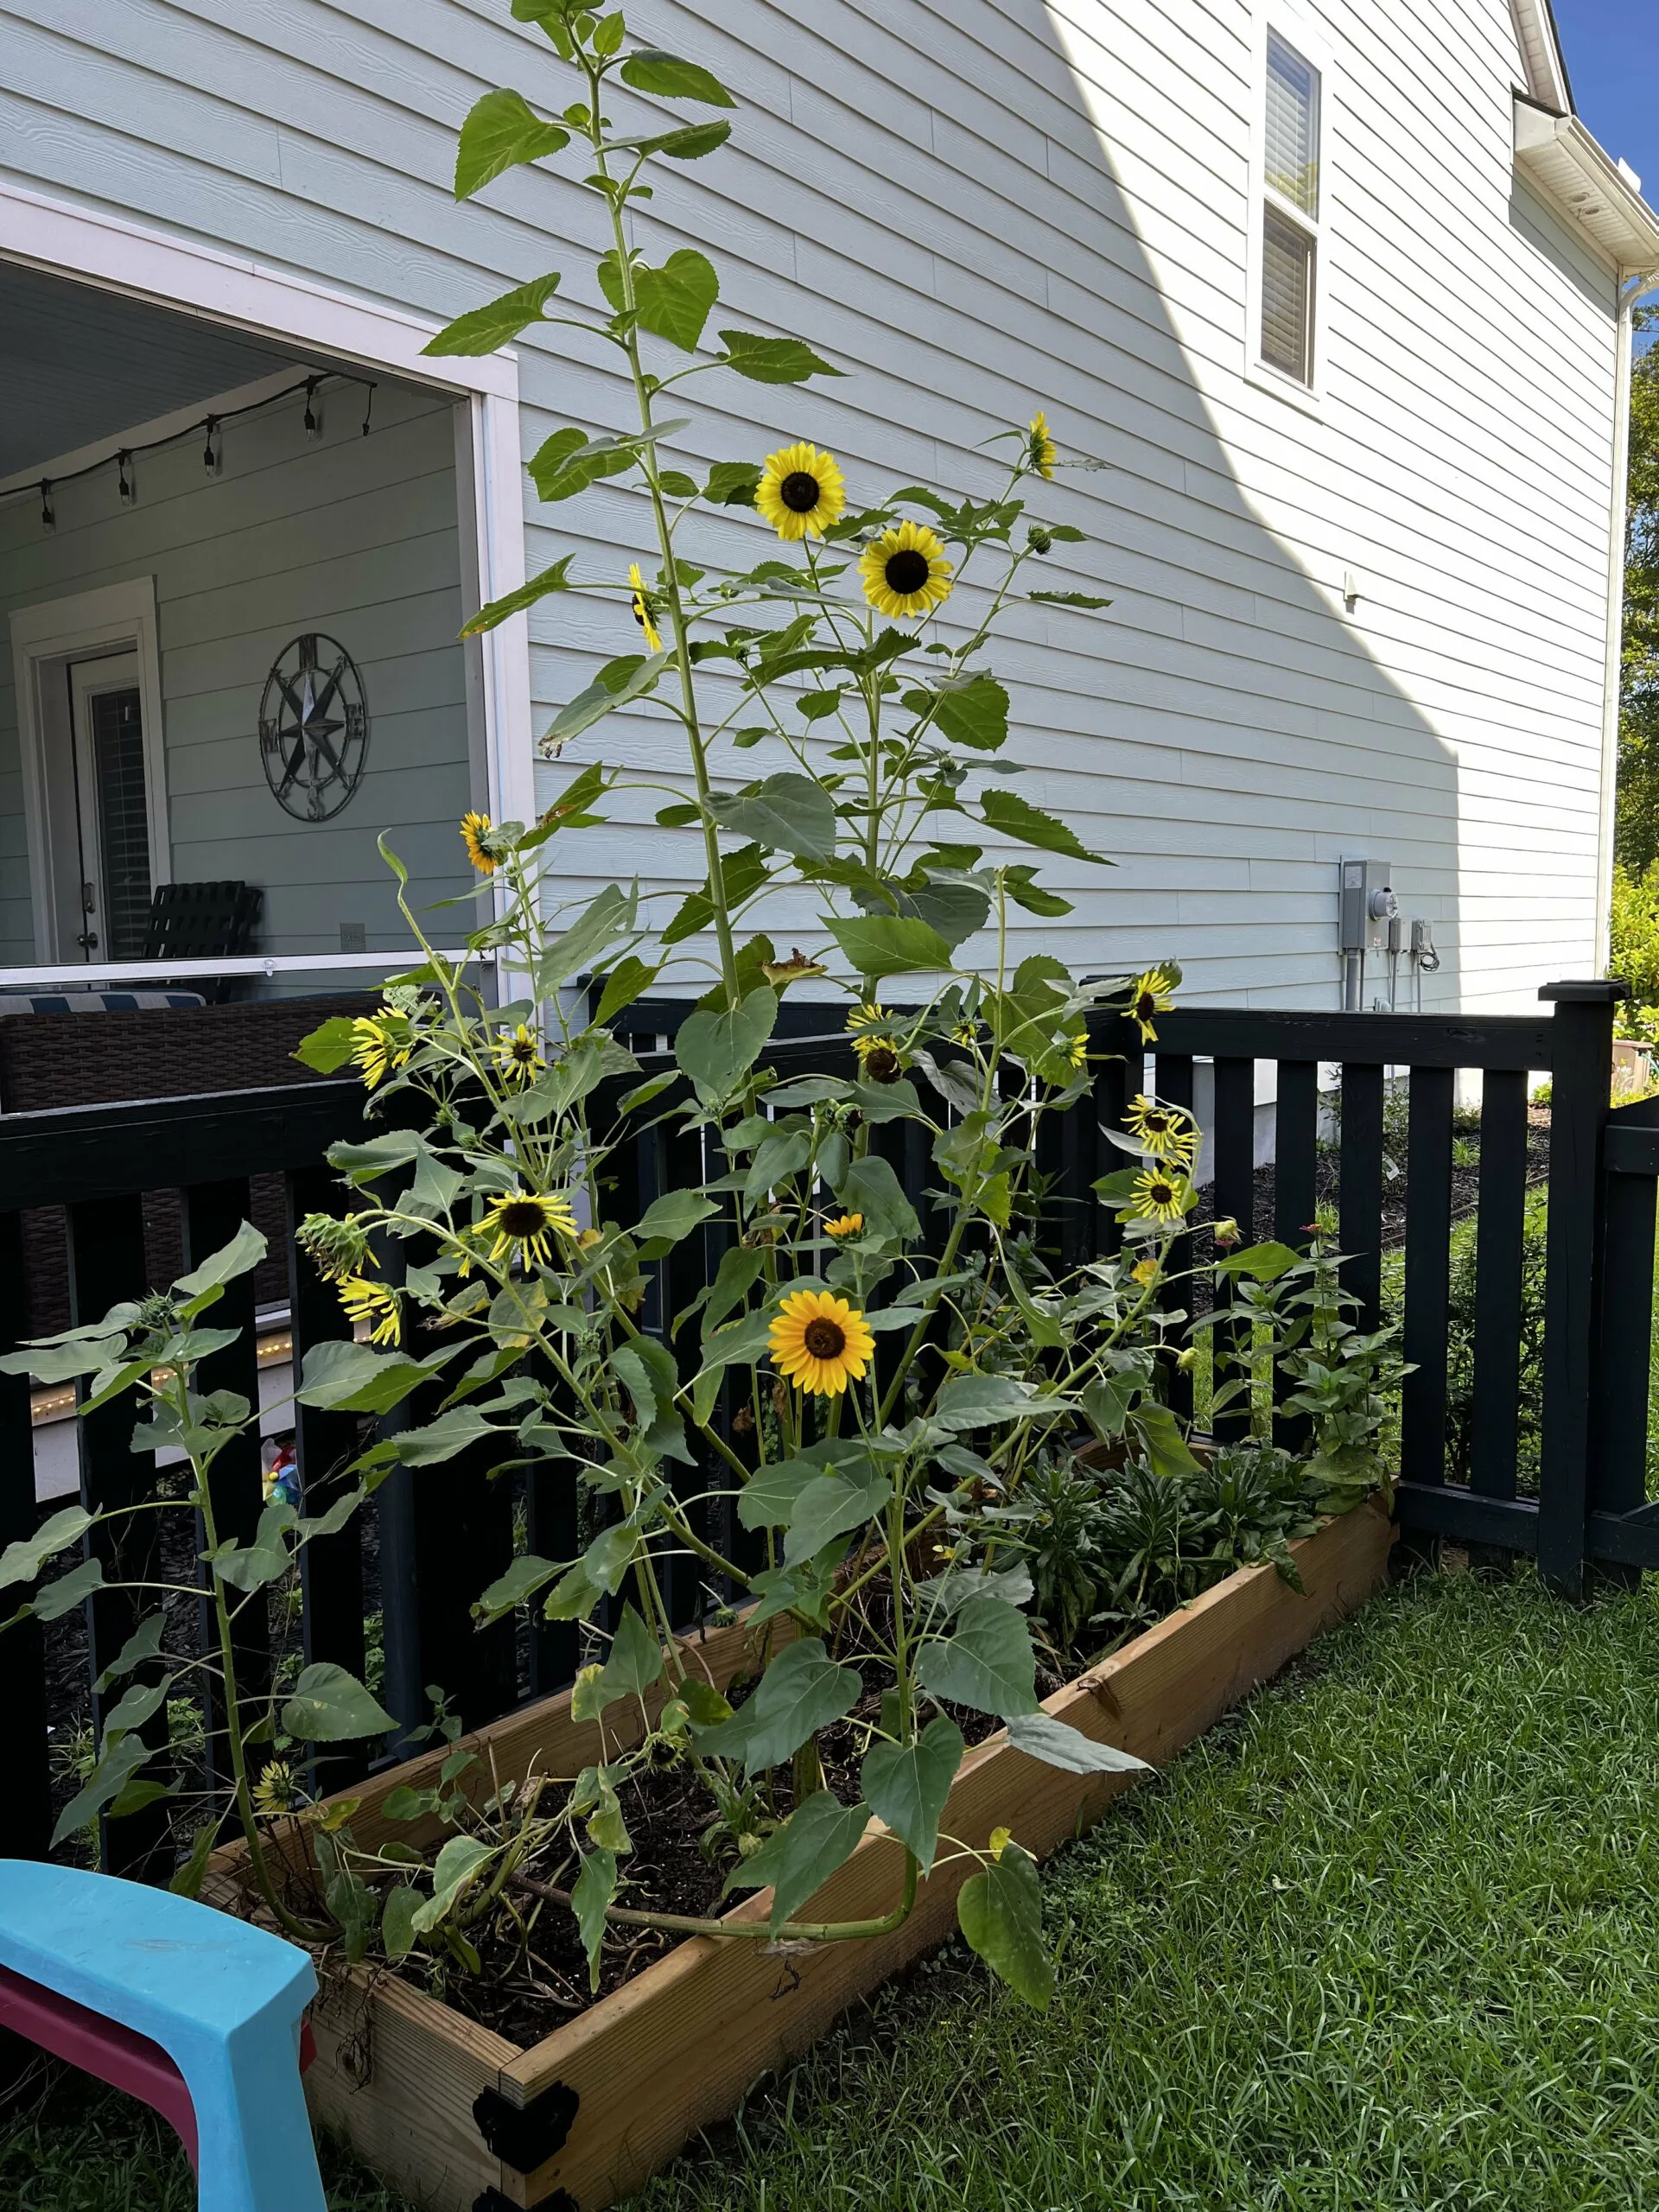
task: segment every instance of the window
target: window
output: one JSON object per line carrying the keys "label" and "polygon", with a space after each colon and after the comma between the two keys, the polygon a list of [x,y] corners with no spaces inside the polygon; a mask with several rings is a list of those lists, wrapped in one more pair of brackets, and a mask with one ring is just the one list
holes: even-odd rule
{"label": "window", "polygon": [[1263,144],[1259,346],[1262,363],[1311,389],[1315,381],[1315,315],[1321,197],[1319,159],[1321,72],[1271,30],[1268,35]]}

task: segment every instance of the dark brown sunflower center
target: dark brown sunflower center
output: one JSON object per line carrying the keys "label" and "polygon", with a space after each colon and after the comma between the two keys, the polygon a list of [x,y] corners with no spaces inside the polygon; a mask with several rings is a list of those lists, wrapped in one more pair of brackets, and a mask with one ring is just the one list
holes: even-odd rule
{"label": "dark brown sunflower center", "polygon": [[1169,1182],[1160,1179],[1153,1181],[1149,1189],[1149,1194],[1154,1203],[1163,1205],[1172,1203],[1174,1195],[1173,1187]]}
{"label": "dark brown sunflower center", "polygon": [[532,1062],[537,1056],[534,1040],[528,1039],[514,1039],[510,1046],[511,1056],[517,1062],[523,1064]]}
{"label": "dark brown sunflower center", "polygon": [[890,1083],[897,1079],[901,1071],[899,1055],[890,1046],[878,1045],[865,1053],[863,1060],[864,1073],[874,1081],[880,1083]]}
{"label": "dark brown sunflower center", "polygon": [[1133,1010],[1135,1018],[1144,1020],[1151,1019],[1157,1010],[1154,995],[1149,992],[1142,992],[1136,996]]}
{"label": "dark brown sunflower center", "polygon": [[803,1332],[803,1340],[805,1350],[817,1359],[828,1361],[838,1357],[845,1350],[846,1336],[841,1326],[832,1319],[820,1316],[808,1322]]}
{"label": "dark brown sunflower center", "polygon": [[1146,1116],[1143,1126],[1148,1135],[1160,1136],[1167,1135],[1171,1126],[1168,1117],[1160,1114]]}
{"label": "dark brown sunflower center", "polygon": [[912,549],[902,549],[893,553],[887,561],[884,572],[887,585],[892,591],[901,596],[912,594],[923,589],[930,579],[931,570],[926,556]]}
{"label": "dark brown sunflower center", "polygon": [[779,495],[785,505],[796,513],[809,513],[818,503],[821,497],[821,487],[817,480],[806,471],[796,471],[785,477],[779,486]]}
{"label": "dark brown sunflower center", "polygon": [[518,1238],[531,1237],[544,1230],[547,1225],[546,1215],[539,1202],[532,1199],[509,1201],[502,1209],[499,1217],[501,1229],[509,1236]]}

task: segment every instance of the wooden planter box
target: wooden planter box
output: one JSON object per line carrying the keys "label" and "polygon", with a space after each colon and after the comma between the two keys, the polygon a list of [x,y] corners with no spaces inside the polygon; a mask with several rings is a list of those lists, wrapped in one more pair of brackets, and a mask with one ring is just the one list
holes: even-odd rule
{"label": "wooden planter box", "polygon": [[[598,2212],[660,2168],[696,2130],[729,2113],[757,2076],[810,2046],[844,2008],[954,1932],[956,1893],[973,1863],[958,1861],[925,1881],[912,1918],[891,1937],[781,1957],[756,1943],[691,1938],[534,2047],[521,2050],[381,1971],[328,1974],[312,2017],[319,2054],[306,2082],[315,2119],[348,2137],[368,2164],[429,2212],[498,2212],[509,2206]],[[1166,1762],[1320,1632],[1359,1605],[1383,1579],[1394,1533],[1384,1502],[1376,1499],[1294,1547],[1306,1593],[1296,1593],[1268,1566],[1239,1571],[1049,1697],[1045,1710],[1154,1764]],[[1004,1824],[1029,1851],[1046,1855],[1094,1821],[1129,1777],[1062,1773],[1016,1751],[1000,1731],[968,1754],[952,1790],[942,1826],[975,1844]],[[543,1770],[568,1774],[600,1755],[593,1726],[572,1723],[563,1695],[507,1718],[467,1740],[492,1749],[499,1776],[522,1775],[537,1755]],[[886,1910],[899,1885],[899,1846],[874,1821],[859,1848],[812,1904],[813,1917],[843,1918]],[[392,1785],[435,1773],[441,1751],[376,1779],[353,1828],[365,1845],[381,1834],[375,1810]],[[696,1649],[721,1684],[744,1671],[742,1624],[706,1637]],[[727,1916],[734,1922],[766,1918],[771,1892],[749,1897]]]}

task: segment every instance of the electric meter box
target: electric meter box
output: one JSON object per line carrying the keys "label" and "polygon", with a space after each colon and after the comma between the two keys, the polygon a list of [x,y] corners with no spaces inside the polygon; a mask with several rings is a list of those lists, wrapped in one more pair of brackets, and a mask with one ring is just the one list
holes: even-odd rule
{"label": "electric meter box", "polygon": [[1340,864],[1340,949],[1344,952],[1384,951],[1388,949],[1389,920],[1398,911],[1391,884],[1392,867],[1388,861],[1344,859]]}

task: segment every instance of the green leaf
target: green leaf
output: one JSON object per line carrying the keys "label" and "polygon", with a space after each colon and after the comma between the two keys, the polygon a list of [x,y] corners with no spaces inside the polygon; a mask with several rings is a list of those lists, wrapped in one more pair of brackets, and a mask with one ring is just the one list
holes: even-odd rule
{"label": "green leaf", "polygon": [[755,1062],[771,1036],[778,1015],[778,998],[769,987],[750,991],[735,1011],[695,1013],[683,1023],[675,1039],[675,1059],[704,1104],[715,1104],[726,1098]]}
{"label": "green leaf", "polygon": [[395,1962],[405,1958],[412,1948],[417,1935],[416,1919],[423,1901],[420,1891],[411,1885],[399,1883],[391,1886],[385,1898],[381,1917],[381,1938],[387,1957]]}
{"label": "green leaf", "polygon": [[606,1911],[615,1895],[617,1882],[617,1858],[612,1851],[595,1848],[582,1855],[580,1872],[572,1891],[572,1907],[589,1967],[591,1992],[598,1993],[602,1940],[607,1924]]}
{"label": "green leaf", "polygon": [[512,167],[559,152],[569,141],[569,132],[560,125],[537,117],[520,94],[507,88],[487,92],[476,102],[463,122],[459,137],[454,190],[457,201],[465,200]]}
{"label": "green leaf", "polygon": [[810,1139],[804,1131],[798,1130],[766,1139],[757,1149],[742,1189],[746,1204],[758,1205],[769,1192],[779,1189],[806,1164],[810,1154]]}
{"label": "green leaf", "polygon": [[[1006,689],[988,673],[979,673],[964,683],[939,692],[933,724],[948,741],[976,750],[995,751],[1006,741],[1008,733],[1009,699]],[[926,693],[907,695],[904,703],[914,712],[929,701]]]}
{"label": "green leaf", "polygon": [[34,1616],[42,1622],[50,1622],[62,1617],[103,1586],[102,1562],[96,1558],[85,1560],[67,1573],[38,1589],[33,1603]]}
{"label": "green leaf", "polygon": [[950,1718],[941,1714],[930,1722],[913,1743],[906,1745],[879,1740],[873,1743],[861,1767],[861,1786],[870,1808],[916,1856],[925,1874],[931,1871],[937,1847],[939,1823],[965,1748],[962,1732]]}
{"label": "green leaf", "polygon": [[1087,609],[1104,609],[1113,603],[1110,599],[1072,591],[1034,590],[1028,594],[1030,601]]}
{"label": "green leaf", "polygon": [[734,329],[723,329],[718,334],[726,349],[724,363],[747,379],[767,385],[791,385],[803,382],[815,375],[840,376],[844,373],[828,363],[806,342],[795,337],[767,337]]}
{"label": "green leaf", "polygon": [[251,1545],[223,1547],[213,1558],[213,1573],[219,1580],[246,1593],[263,1588],[286,1573],[291,1560],[284,1534],[295,1523],[295,1510],[278,1497],[263,1510]]}
{"label": "green leaf", "polygon": [[726,1889],[772,1887],[774,1893],[768,1923],[773,1935],[798,1913],[851,1856],[868,1824],[869,1810],[863,1803],[845,1808],[827,1789],[815,1791],[750,1859],[741,1862],[727,1879]]}
{"label": "green leaf", "polygon": [[732,1719],[696,1734],[697,1751],[719,1756],[742,1756],[750,1776],[786,1759],[819,1730],[846,1715],[863,1694],[862,1678],[855,1669],[832,1662],[820,1637],[798,1640],[772,1661],[753,1694]]}
{"label": "green leaf", "polygon": [[957,1922],[969,1945],[1026,2002],[1039,2011],[1046,2008],[1052,1993],[1055,1970],[1043,1944],[1040,1886],[1035,1860],[1018,1845],[1009,1840],[995,1860],[965,1883],[957,1897]]}
{"label": "green leaf", "polygon": [[353,1041],[353,1021],[350,1016],[335,1016],[325,1021],[304,1038],[291,1057],[316,1071],[333,1075],[350,1061]]}
{"label": "green leaf", "polygon": [[642,156],[658,154],[672,159],[688,161],[701,158],[715,150],[730,138],[732,126],[728,121],[710,120],[641,138],[627,138],[607,142],[607,146],[630,149]]}
{"label": "green leaf", "polygon": [[395,1823],[406,1823],[429,1817],[439,1811],[442,1802],[438,1789],[417,1789],[407,1784],[398,1784],[390,1791],[381,1808],[385,1817]]}
{"label": "green leaf", "polygon": [[638,890],[625,891],[613,882],[597,893],[573,925],[548,944],[535,963],[535,982],[538,995],[549,996],[588,969],[617,939],[634,929],[638,909]]}
{"label": "green leaf", "polygon": [[865,1525],[892,1503],[893,1487],[888,1477],[868,1465],[845,1473],[821,1474],[802,1488],[788,1522],[783,1563],[787,1568],[810,1560],[836,1538]]}
{"label": "green leaf", "polygon": [[1218,1273],[1268,1282],[1275,1281],[1300,1262],[1302,1255],[1281,1243],[1268,1240],[1218,1257],[1216,1263]]}
{"label": "green leaf", "polygon": [[764,473],[757,464],[743,461],[724,461],[713,464],[702,495],[705,500],[715,505],[753,506],[755,491]]}
{"label": "green leaf", "polygon": [[853,1160],[836,1186],[836,1199],[846,1210],[864,1214],[866,1229],[909,1242],[920,1235],[920,1222],[889,1161],[873,1154]]}
{"label": "green leaf", "polygon": [[152,1748],[136,1735],[125,1735],[101,1758],[86,1782],[63,1808],[57,1820],[49,1844],[52,1850],[89,1824],[105,1808],[111,1805],[152,1754]]}
{"label": "green leaf", "polygon": [[1071,1401],[1039,1391],[1035,1386],[1010,1376],[976,1374],[955,1375],[944,1384],[929,1420],[955,1433],[1014,1420],[1036,1420],[1053,1417],[1071,1410]]}
{"label": "green leaf", "polygon": [[0,1587],[35,1580],[46,1560],[77,1542],[94,1522],[96,1516],[78,1505],[61,1510],[44,1522],[31,1538],[13,1541],[0,1554]]}
{"label": "green leaf", "polygon": [[494,1853],[493,1847],[475,1837],[461,1835],[451,1837],[442,1847],[433,1870],[432,1896],[420,1904],[411,1916],[411,1929],[423,1935],[439,1924]]}
{"label": "green leaf", "polygon": [[[738,906],[770,879],[772,873],[758,845],[744,845],[736,852],[721,854],[720,880],[728,909]],[[706,877],[702,890],[689,893],[663,932],[664,944],[678,944],[686,938],[696,937],[709,927],[715,918],[714,901],[710,898]]]}
{"label": "green leaf", "polygon": [[196,1827],[188,1857],[174,1872],[168,1885],[171,1893],[194,1899],[199,1897],[212,1853],[219,1840],[220,1832],[219,1823],[210,1820]]}
{"label": "green leaf", "polygon": [[931,925],[912,917],[872,916],[861,918],[827,918],[827,925],[856,973],[879,979],[895,974],[926,970],[948,971],[951,966],[951,949]]}
{"label": "green leaf", "polygon": [[545,734],[544,743],[558,747],[579,734],[613,710],[653,690],[670,661],[666,652],[644,657],[626,655],[603,668],[594,681],[562,709]]}
{"label": "green leaf", "polygon": [[572,425],[550,435],[527,465],[539,497],[544,503],[556,503],[581,493],[595,481],[624,472],[634,464],[639,452],[633,442],[612,438],[594,439]]}
{"label": "green leaf", "polygon": [[432,1375],[431,1368],[402,1352],[383,1353],[348,1340],[327,1340],[310,1347],[303,1356],[302,1387],[295,1393],[297,1402],[330,1411],[381,1414],[392,1410]]}
{"label": "green leaf", "polygon": [[460,1452],[486,1439],[494,1439],[505,1446],[512,1432],[494,1427],[474,1406],[452,1408],[423,1427],[404,1431],[375,1446],[372,1457],[379,1464],[389,1462],[404,1466],[423,1466],[440,1464],[455,1457]]}
{"label": "green leaf", "polygon": [[612,1020],[617,1014],[635,1002],[650,989],[662,970],[660,965],[650,965],[632,954],[624,957],[607,977],[594,1019],[601,1026]]}
{"label": "green leaf", "polygon": [[1026,1755],[1061,1770],[1076,1773],[1135,1771],[1150,1771],[1147,1763],[1115,1747],[1088,1738],[1077,1729],[1043,1711],[1014,1715],[1007,1721],[1009,1741]]}
{"label": "green leaf", "polygon": [[1128,1417],[1128,1427],[1137,1435],[1155,1472],[1169,1478],[1198,1472],[1201,1465],[1186,1444],[1176,1416],[1168,1407],[1145,1398]]}
{"label": "green leaf", "polygon": [[813,779],[788,772],[768,778],[749,794],[711,793],[708,810],[719,826],[763,848],[815,860],[829,859],[835,852],[836,821],[833,796]]}
{"label": "green leaf", "polygon": [[719,292],[719,279],[712,264],[700,251],[680,248],[658,270],[642,264],[633,270],[636,309],[641,327],[687,352],[695,350]]}
{"label": "green leaf", "polygon": [[127,1639],[117,1658],[98,1677],[93,1687],[99,1694],[105,1694],[114,1682],[136,1667],[159,1657],[165,1625],[165,1614],[159,1611],[144,1621]]}
{"label": "green leaf", "polygon": [[623,60],[619,72],[622,81],[636,91],[670,99],[690,99],[716,106],[733,107],[736,104],[732,95],[708,69],[656,48],[640,48]]}
{"label": "green leaf", "polygon": [[105,1745],[111,1746],[122,1736],[137,1732],[161,1708],[175,1677],[170,1674],[152,1684],[131,1684],[105,1718],[103,1732]]}
{"label": "green leaf", "polygon": [[1024,843],[1101,865],[1114,865],[1085,848],[1070,826],[1007,790],[990,788],[981,795],[981,810],[987,824],[1004,834]]}
{"label": "green leaf", "polygon": [[683,1189],[665,1192],[652,1202],[632,1234],[643,1244],[655,1244],[658,1249],[641,1255],[649,1258],[661,1257],[720,1210],[716,1202],[696,1190]]}
{"label": "green leaf", "polygon": [[383,1735],[397,1725],[354,1675],[333,1662],[315,1662],[302,1669],[281,1713],[281,1726],[285,1733],[302,1742],[347,1741]]}
{"label": "green leaf", "polygon": [[543,319],[544,307],[562,280],[556,273],[520,286],[455,319],[421,349],[425,355],[478,357],[490,353],[516,339],[528,326]]}
{"label": "green leaf", "polygon": [[626,1605],[602,1672],[606,1703],[625,1695],[640,1696],[660,1677],[664,1662],[662,1646],[637,1609],[631,1604]]}
{"label": "green leaf", "polygon": [[932,1697],[1007,1719],[1017,1713],[1034,1712],[1039,1707],[1034,1688],[1035,1662],[1027,1621],[1013,1605],[997,1598],[975,1598],[960,1606],[950,1637],[926,1640],[918,1663],[917,1679]]}
{"label": "green leaf", "polygon": [[[488,603],[464,625],[458,635],[463,639],[482,634],[550,595],[570,588],[569,575],[575,556],[567,555],[503,598]],[[348,1033],[351,1025],[347,1020],[346,1025]],[[324,1030],[334,1026],[325,1023]]]}
{"label": "green leaf", "polygon": [[245,1219],[231,1240],[189,1273],[177,1279],[174,1287],[190,1299],[208,1289],[217,1287],[252,1271],[266,1256],[269,1243],[263,1234]]}

